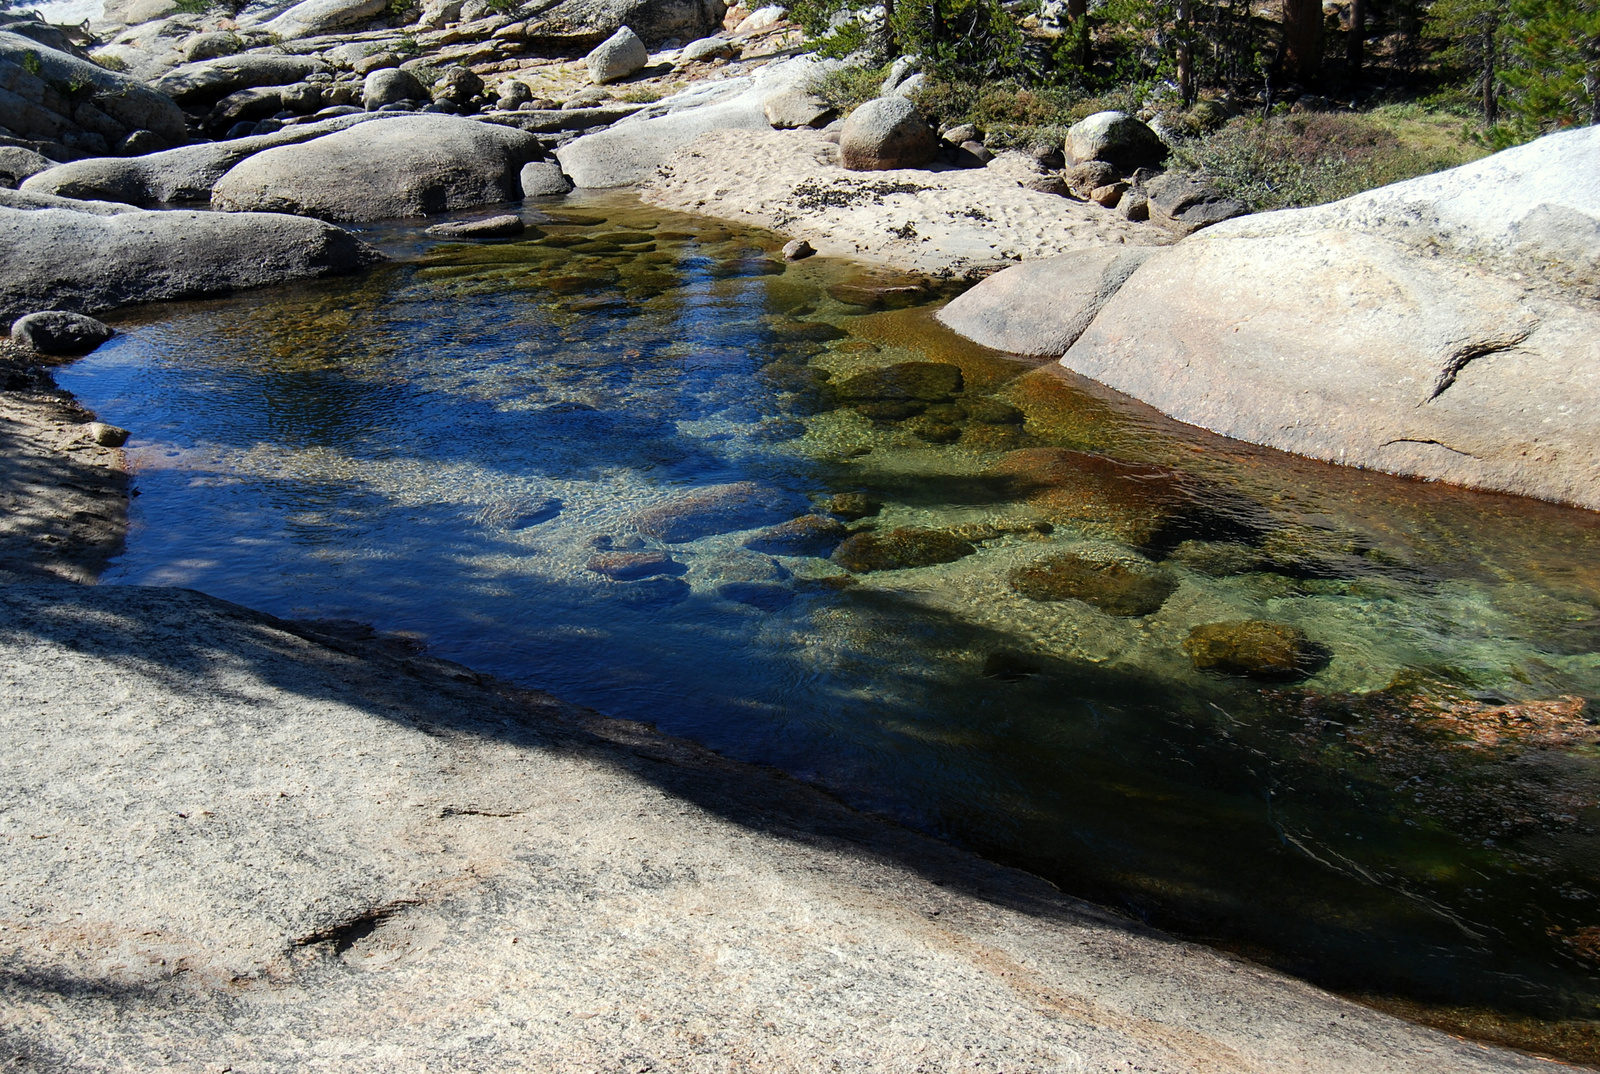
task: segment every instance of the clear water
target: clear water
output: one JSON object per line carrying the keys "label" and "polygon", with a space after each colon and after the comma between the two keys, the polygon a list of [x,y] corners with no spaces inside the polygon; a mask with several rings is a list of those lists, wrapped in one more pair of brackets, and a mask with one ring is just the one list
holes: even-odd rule
{"label": "clear water", "polygon": [[[1057,372],[968,345],[937,326],[929,305],[876,312],[834,297],[861,269],[817,258],[785,269],[771,259],[781,238],[645,208],[619,195],[543,208],[570,215],[515,242],[456,246],[401,228],[372,233],[398,260],[372,274],[130,313],[115,340],[59,376],[100,418],[132,429],[133,532],[107,583],[185,585],[287,617],[353,619],[422,635],[434,653],[818,782],[857,804],[1042,873],[1065,888],[1355,993],[1575,1057],[1592,1056],[1600,1001],[1600,753],[1579,698],[1600,696],[1600,529],[1593,514],[1329,467],[1223,441]],[[953,563],[852,575],[826,558],[753,553],[742,530],[673,543],[638,534],[635,516],[689,489],[741,480],[803,501],[858,491],[883,501],[876,529],[1052,521],[1053,531],[1004,533]],[[1026,426],[950,418],[961,440],[935,444],[917,433],[930,419],[873,420],[833,390],[857,373],[906,361],[950,362],[963,370],[963,405],[1002,399],[1024,411]],[[1159,564],[1177,586],[1153,614],[1115,617],[1077,600],[1030,601],[1009,584],[1013,568],[1071,549]],[[1300,681],[1266,682],[1195,668],[1183,645],[1195,625],[1253,619],[1299,626],[1322,654]],[[1014,451],[1053,447],[1085,452],[1068,469],[1126,460],[1110,496],[1023,488],[994,477]],[[604,547],[671,553],[674,574],[617,582],[588,568]]]}

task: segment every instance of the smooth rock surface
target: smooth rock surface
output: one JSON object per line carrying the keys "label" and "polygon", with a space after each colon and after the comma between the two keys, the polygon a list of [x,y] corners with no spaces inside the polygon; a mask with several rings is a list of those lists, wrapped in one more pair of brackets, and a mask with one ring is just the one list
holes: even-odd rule
{"label": "smooth rock surface", "polygon": [[360,221],[419,216],[513,200],[521,196],[519,177],[522,166],[543,153],[538,139],[519,130],[455,117],[431,114],[402,116],[364,124],[302,144],[273,148],[251,156],[230,170],[214,187],[212,207],[232,211],[283,211],[335,221]]}
{"label": "smooth rock surface", "polygon": [[210,105],[239,90],[267,86],[287,86],[303,81],[307,75],[328,70],[324,62],[313,57],[270,54],[242,54],[180,66],[155,81],[155,88],[181,105],[189,106]]}
{"label": "smooth rock surface", "polygon": [[604,188],[631,185],[655,176],[658,166],[676,151],[708,132],[728,129],[771,130],[764,108],[767,99],[810,84],[813,79],[837,65],[837,61],[818,61],[807,55],[771,63],[753,75],[695,84],[678,94],[655,103],[597,133],[583,136],[555,150],[563,171],[581,188]]}
{"label": "smooth rock surface", "polygon": [[106,216],[55,208],[23,210],[0,207],[0,319],[8,322],[43,306],[88,314],[129,304],[217,293],[278,282],[353,272],[382,260],[382,256],[347,232],[315,220],[257,213],[232,215],[180,210],[149,212],[137,210]]}
{"label": "smooth rock surface", "polygon": [[13,341],[38,353],[50,355],[79,355],[88,353],[113,336],[112,328],[95,319],[84,315],[63,311],[54,310],[31,313],[19,318],[11,325],[10,334]]}
{"label": "smooth rock surface", "polygon": [[285,40],[291,40],[331,33],[369,20],[385,11],[389,6],[389,0],[304,0],[263,24],[260,28]]}
{"label": "smooth rock surface", "polygon": [[1220,223],[1152,256],[1132,275],[1063,358],[1063,364],[1194,425],[1316,458],[1600,508],[1600,373],[1593,342],[1600,337],[1600,306],[1574,283],[1594,280],[1600,265],[1600,127],[1546,137],[1463,167],[1310,209],[1261,214]]}
{"label": "smooth rock surface", "polygon": [[648,50],[636,33],[627,26],[623,26],[584,57],[588,69],[590,81],[596,84],[604,84],[622,79],[644,68],[649,60]]}
{"label": "smooth rock surface", "polygon": [[857,107],[846,119],[840,134],[840,162],[848,170],[862,171],[919,168],[931,162],[939,149],[937,136],[911,101],[902,97],[890,96],[870,100]]}
{"label": "smooth rock surface", "polygon": [[1176,1074],[1292,1070],[1305,1074],[1472,1074],[1548,1069],[1549,1063],[1411,1026],[1232,957],[1171,939],[1060,894],[1050,885],[851,811],[794,781],[535,694],[480,681],[471,671],[351,633],[329,635],[182,590],[36,583],[0,586],[0,815],[6,818],[7,869],[0,871],[0,997],[7,1053],[32,1069],[418,1071],[809,1071],[1161,1071]]}
{"label": "smooth rock surface", "polygon": [[240,161],[272,147],[301,143],[346,128],[369,117],[343,117],[291,127],[276,133],[189,146],[133,158],[91,158],[57,166],[31,177],[21,185],[24,191],[70,198],[120,202],[144,208],[173,202],[208,201],[215,183]]}
{"label": "smooth rock surface", "polygon": [[935,315],[941,322],[967,338],[994,349],[1027,356],[1059,358],[1083,334],[1103,306],[1154,249],[1099,246],[1023,263],[990,276],[953,300]]}

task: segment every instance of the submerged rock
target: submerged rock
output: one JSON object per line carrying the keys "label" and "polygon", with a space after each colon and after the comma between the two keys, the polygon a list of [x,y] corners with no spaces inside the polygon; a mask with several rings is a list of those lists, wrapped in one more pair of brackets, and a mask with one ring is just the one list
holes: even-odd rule
{"label": "submerged rock", "polygon": [[746,547],[756,551],[777,555],[806,556],[827,556],[849,535],[848,529],[836,519],[823,515],[812,514],[795,518],[764,531],[746,542]]}
{"label": "submerged rock", "polygon": [[28,314],[18,319],[11,327],[11,340],[39,353],[51,355],[76,355],[87,354],[111,338],[114,333],[110,327],[91,317],[63,311],[43,311]]}
{"label": "submerged rock", "polygon": [[715,534],[769,525],[793,514],[803,503],[791,493],[752,482],[738,482],[697,489],[680,494],[667,502],[638,512],[634,517],[634,525],[645,535],[672,543],[680,543]]}
{"label": "submerged rock", "polygon": [[1289,624],[1260,620],[1209,623],[1194,627],[1182,646],[1196,668],[1271,680],[1299,678],[1312,673],[1327,662],[1326,652],[1310,641],[1303,631]]}
{"label": "submerged rock", "polygon": [[1062,448],[1026,448],[1009,453],[990,469],[990,475],[1000,479],[1009,493],[1023,499],[1053,522],[1102,527],[1109,535],[1138,547],[1152,547],[1185,528],[1186,512],[1200,515],[1183,474],[1150,464],[1124,462],[1099,455]]}
{"label": "submerged rock", "polygon": [[885,533],[869,532],[856,533],[839,545],[832,557],[833,561],[855,573],[916,568],[955,561],[976,552],[975,545],[963,538],[944,530],[902,527]]}
{"label": "submerged rock", "polygon": [[613,551],[596,554],[587,562],[587,569],[618,581],[635,580],[660,575],[672,575],[684,573],[685,567],[663,551],[645,551]]}
{"label": "submerged rock", "polygon": [[524,233],[526,226],[520,218],[510,213],[484,219],[465,221],[450,221],[429,227],[426,233],[451,238],[474,239],[487,239],[513,237]]}
{"label": "submerged rock", "polygon": [[837,396],[847,401],[872,402],[907,402],[925,404],[946,401],[963,389],[964,383],[960,368],[953,364],[923,361],[901,363],[867,371],[848,378],[836,385]]}
{"label": "submerged rock", "polygon": [[832,495],[823,499],[816,504],[820,510],[850,521],[877,515],[881,510],[883,501],[871,495],[859,492],[846,492]]}
{"label": "submerged rock", "polygon": [[1035,601],[1079,600],[1111,615],[1123,617],[1141,617],[1158,611],[1179,585],[1170,573],[1154,565],[1134,560],[1069,552],[1056,554],[1013,570],[1009,578],[1010,586],[1022,596]]}

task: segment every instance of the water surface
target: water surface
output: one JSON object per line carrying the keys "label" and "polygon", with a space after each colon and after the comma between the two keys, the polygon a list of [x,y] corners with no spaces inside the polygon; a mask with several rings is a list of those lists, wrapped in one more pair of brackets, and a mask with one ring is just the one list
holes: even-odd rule
{"label": "water surface", "polygon": [[[289,618],[349,618],[419,635],[434,653],[818,782],[854,803],[1039,872],[1068,890],[1443,1024],[1591,1059],[1600,1000],[1600,759],[1584,699],[1600,694],[1600,529],[1593,514],[1312,463],[1210,437],[1080,380],[962,342],[932,320],[933,294],[901,310],[865,307],[857,266],[817,259],[784,267],[776,236],[645,208],[623,195],[542,207],[558,215],[515,243],[447,245],[405,228],[373,232],[400,260],[359,279],[291,286],[129,314],[113,342],[59,376],[100,418],[132,429],[133,533],[106,582],[185,585]],[[689,489],[748,481],[786,517],[852,492],[882,504],[850,527],[955,529],[976,551],[951,563],[853,574],[825,557],[751,550],[764,525],[667,541],[639,518]],[[1148,615],[1113,615],[1081,600],[1029,600],[1011,583],[1014,570],[1065,552],[1161,574],[1170,591]],[[1250,620],[1298,627],[1309,641],[1301,671],[1270,681],[1196,668],[1184,646],[1195,626]],[[852,376],[916,360],[960,367],[960,390],[946,400],[875,407],[848,392]],[[654,576],[617,581],[591,569],[598,556],[655,551],[672,561]]]}

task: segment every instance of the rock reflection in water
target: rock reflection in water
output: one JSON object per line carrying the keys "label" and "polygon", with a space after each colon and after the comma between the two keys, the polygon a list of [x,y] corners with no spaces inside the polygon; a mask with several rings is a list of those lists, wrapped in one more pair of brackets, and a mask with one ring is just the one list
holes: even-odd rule
{"label": "rock reflection in water", "polygon": [[464,246],[398,231],[378,237],[412,259],[369,276],[129,314],[118,338],[60,378],[104,419],[135,430],[136,531],[107,582],[188,585],[284,616],[352,619],[423,632],[434,652],[824,783],[855,802],[981,849],[1157,923],[1230,945],[1342,989],[1399,999],[1448,1022],[1447,1006],[1481,1008],[1473,1028],[1583,1056],[1600,992],[1600,818],[1594,726],[1581,699],[1599,690],[1597,521],[1589,514],[1323,466],[1221,441],[1072,378],[960,342],[912,303],[862,301],[858,269],[815,257],[788,267],[773,258],[781,238],[651,211],[615,195],[543,218],[519,239]]}

